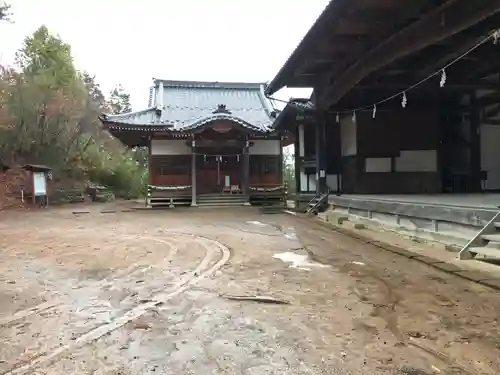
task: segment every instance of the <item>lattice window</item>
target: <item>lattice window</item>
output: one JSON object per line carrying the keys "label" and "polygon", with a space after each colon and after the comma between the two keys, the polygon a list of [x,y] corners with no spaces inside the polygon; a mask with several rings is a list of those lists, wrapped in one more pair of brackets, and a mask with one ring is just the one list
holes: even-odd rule
{"label": "lattice window", "polygon": [[274,174],[278,173],[279,169],[279,156],[257,155],[252,155],[250,158],[250,173],[255,175],[262,174]]}
{"label": "lattice window", "polygon": [[153,174],[158,175],[170,175],[189,174],[191,171],[191,155],[172,155],[170,156],[156,156],[152,157],[152,170]]}

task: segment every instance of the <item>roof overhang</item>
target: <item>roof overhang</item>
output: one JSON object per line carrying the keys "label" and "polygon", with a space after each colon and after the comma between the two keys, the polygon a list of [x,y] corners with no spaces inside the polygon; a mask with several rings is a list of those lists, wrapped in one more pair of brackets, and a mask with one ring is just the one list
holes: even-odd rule
{"label": "roof overhang", "polygon": [[291,98],[285,108],[281,111],[273,124],[272,128],[278,130],[285,130],[290,131],[293,133],[296,125],[306,122],[314,116],[315,112],[313,104],[307,99],[303,99]]}
{"label": "roof overhang", "polygon": [[157,133],[171,132],[172,125],[153,125],[133,124],[129,124],[117,121],[108,120],[109,116],[101,115],[99,119],[103,125],[103,128],[125,145],[129,147],[147,147],[150,136]]}
{"label": "roof overhang", "polygon": [[22,168],[28,171],[35,172],[47,172],[52,170],[52,168],[45,165],[25,164]]}
{"label": "roof overhang", "polygon": [[348,0],[330,0],[330,1],[313,25],[308,31],[299,44],[289,57],[285,64],[281,68],[277,74],[270,83],[266,86],[265,91],[266,97],[273,94],[285,86],[296,87],[313,87],[306,84],[305,82],[302,86],[300,83],[292,83],[291,80],[293,77],[297,64],[304,60],[309,52],[314,41],[321,37],[330,20],[332,19],[335,8],[342,6],[342,3],[349,2]]}
{"label": "roof overhang", "polygon": [[[358,106],[365,101],[372,105],[374,99],[386,97],[399,91],[387,89],[386,85],[395,84],[407,88],[449,63],[466,51],[500,25],[500,1],[449,0],[438,2],[427,0],[408,2],[397,0],[331,0],[328,5],[276,76],[266,88],[266,95],[270,95],[284,87],[313,87],[316,94],[316,104],[323,109],[344,109],[347,103]],[[358,90],[349,102],[339,103],[354,89]],[[364,89],[366,85],[386,89],[383,93]],[[470,62],[464,62],[463,72],[471,71]],[[491,63],[495,55],[490,51],[487,60]],[[439,90],[439,82],[428,83]],[[461,77],[462,72],[458,72],[454,77]],[[451,89],[447,82],[445,89]]]}

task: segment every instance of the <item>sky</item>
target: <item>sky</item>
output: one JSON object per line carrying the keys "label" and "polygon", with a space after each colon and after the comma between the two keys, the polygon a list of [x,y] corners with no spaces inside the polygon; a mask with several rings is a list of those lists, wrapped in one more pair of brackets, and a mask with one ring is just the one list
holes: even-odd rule
{"label": "sky", "polygon": [[[137,1],[103,0],[9,0],[12,5],[13,23],[0,23],[0,64],[12,64],[16,50],[20,48],[24,39],[43,24],[72,46],[72,53],[76,67],[94,74],[103,91],[108,92],[117,84],[121,84],[130,92],[133,109],[137,111],[146,107],[152,78],[188,80],[254,82],[266,82],[272,80],[330,0],[291,1],[293,0],[145,0]],[[291,97],[309,97],[310,90],[284,89],[274,96],[285,100]]]}

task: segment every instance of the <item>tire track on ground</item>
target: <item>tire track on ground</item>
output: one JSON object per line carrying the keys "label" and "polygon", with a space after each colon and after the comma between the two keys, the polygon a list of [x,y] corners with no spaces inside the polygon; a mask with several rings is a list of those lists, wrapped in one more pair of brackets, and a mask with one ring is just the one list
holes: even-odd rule
{"label": "tire track on ground", "polygon": [[[129,322],[142,316],[150,309],[163,304],[174,297],[179,295],[204,278],[211,275],[222,267],[230,258],[230,250],[225,246],[219,242],[206,237],[185,233],[168,231],[169,234],[180,236],[187,236],[205,248],[206,254],[204,258],[190,275],[182,279],[167,292],[155,295],[150,302],[143,303],[133,308],[120,317],[111,322],[98,327],[80,336],[73,342],[60,347],[48,353],[42,353],[28,363],[19,364],[7,371],[2,373],[2,375],[14,375],[25,374],[43,365],[48,365],[56,361],[60,357],[69,353],[92,342],[113,331],[122,327]],[[206,268],[217,252],[220,253],[220,257],[211,267]]]}
{"label": "tire track on ground", "polygon": [[[16,321],[27,318],[35,314],[43,312],[64,305],[64,301],[57,300],[47,301],[42,303],[25,309],[17,311],[14,313],[0,318],[0,327],[8,325]],[[145,266],[138,262],[137,262],[124,269],[118,270],[110,276],[105,278],[96,284],[98,286],[105,287],[112,286],[117,279],[133,276],[140,272],[146,271],[159,266]],[[169,248],[169,252],[167,256],[163,261],[164,263],[168,263],[178,251],[178,247],[171,242],[151,237],[142,237],[142,239],[147,239],[159,243],[167,245]],[[134,239],[137,237],[131,236],[123,236],[121,237]]]}
{"label": "tire track on ground", "polygon": [[[448,370],[458,369],[462,373],[468,375],[476,375],[475,371],[460,363],[448,355],[439,351],[424,343],[408,336],[407,333],[402,331],[398,324],[398,317],[397,308],[400,301],[389,281],[382,277],[376,275],[374,270],[369,265],[363,270],[357,270],[358,277],[365,280],[370,279],[378,284],[384,303],[380,303],[374,304],[370,302],[371,298],[357,293],[359,297],[365,297],[368,303],[374,305],[374,314],[384,320],[390,332],[406,347],[412,347],[439,361],[449,368]],[[331,238],[335,236],[342,236],[375,248],[378,248],[372,244],[350,236],[345,233],[324,227],[318,223],[314,223],[306,217],[300,216],[290,216],[291,223],[295,219],[297,223],[306,224],[300,226],[301,230],[299,237],[306,237],[320,249],[324,249],[325,243],[322,242],[322,238],[314,235],[310,232],[318,231],[323,233]],[[335,259],[338,263],[339,269],[347,270],[350,269],[350,263],[345,263],[346,259]],[[343,248],[337,248],[340,254],[348,258],[353,253],[348,252]]]}

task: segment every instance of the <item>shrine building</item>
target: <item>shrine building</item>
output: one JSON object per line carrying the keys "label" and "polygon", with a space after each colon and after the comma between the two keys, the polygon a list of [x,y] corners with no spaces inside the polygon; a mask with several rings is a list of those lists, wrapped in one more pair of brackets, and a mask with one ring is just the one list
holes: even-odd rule
{"label": "shrine building", "polygon": [[281,132],[272,129],[272,125],[278,112],[264,94],[265,84],[258,83],[178,81],[154,79],[154,85],[150,90],[149,107],[143,110],[117,115],[102,115],[100,119],[106,129],[128,147],[149,147],[149,183],[147,205],[217,205],[223,203],[233,205],[248,205],[264,201],[283,201],[285,191],[282,175],[282,148],[286,139]]}

